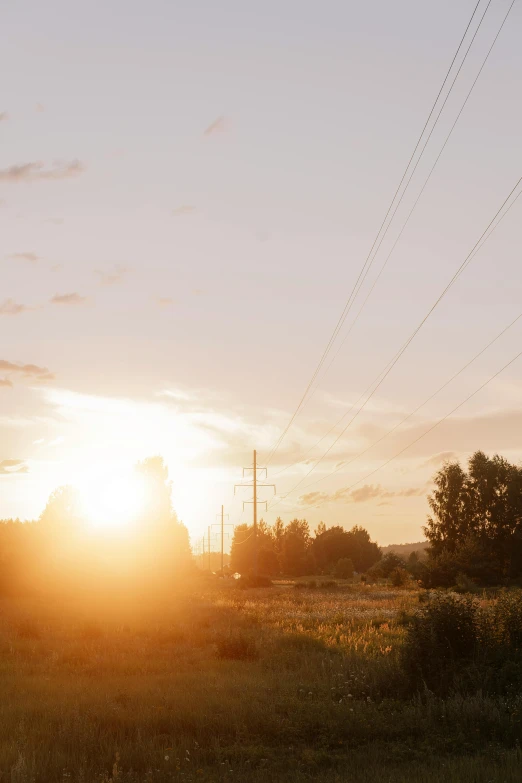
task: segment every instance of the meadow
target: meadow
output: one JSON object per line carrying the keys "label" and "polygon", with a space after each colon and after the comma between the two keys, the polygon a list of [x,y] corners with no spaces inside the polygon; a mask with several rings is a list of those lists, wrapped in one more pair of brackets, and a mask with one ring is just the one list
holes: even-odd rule
{"label": "meadow", "polygon": [[165,598],[86,596],[83,601],[66,598],[3,598],[0,604],[0,781],[12,783],[92,783],[106,781],[241,781],[247,783],[274,781],[337,781],[406,783],[521,781],[522,700],[517,693],[498,695],[454,691],[441,697],[426,688],[414,688],[400,661],[409,620],[422,604],[424,592],[358,584],[278,583],[267,589],[242,589],[233,581],[200,579]]}

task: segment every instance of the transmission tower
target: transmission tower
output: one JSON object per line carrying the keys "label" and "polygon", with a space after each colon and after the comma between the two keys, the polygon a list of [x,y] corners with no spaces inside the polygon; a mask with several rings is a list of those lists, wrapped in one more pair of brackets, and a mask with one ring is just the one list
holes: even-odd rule
{"label": "transmission tower", "polygon": [[252,481],[245,484],[235,484],[234,489],[234,495],[238,487],[242,487],[251,486],[253,490],[253,495],[252,500],[243,501],[243,508],[248,504],[253,504],[253,510],[254,560],[254,575],[258,576],[258,536],[257,509],[258,503],[263,504],[267,507],[267,501],[259,499],[257,495],[258,488],[273,488],[275,495],[276,489],[275,484],[269,484],[264,482],[260,483],[258,480],[258,471],[264,471],[264,478],[267,478],[267,467],[258,467],[257,462],[257,453],[255,449],[253,452],[253,467],[243,467],[243,479],[250,473],[252,474]]}

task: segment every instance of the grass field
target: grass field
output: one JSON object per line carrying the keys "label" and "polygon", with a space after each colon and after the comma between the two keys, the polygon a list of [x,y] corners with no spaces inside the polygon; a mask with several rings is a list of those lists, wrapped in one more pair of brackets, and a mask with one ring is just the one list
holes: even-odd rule
{"label": "grass field", "polygon": [[188,587],[167,602],[108,601],[82,606],[65,601],[3,600],[0,604],[0,782],[120,781],[319,781],[462,782],[522,781],[522,755],[517,744],[522,734],[522,702],[518,696],[489,698],[480,694],[439,699],[427,691],[415,694],[398,661],[408,616],[419,606],[419,593],[382,587],[296,588],[290,583],[259,590],[240,590],[236,584],[201,583]]}

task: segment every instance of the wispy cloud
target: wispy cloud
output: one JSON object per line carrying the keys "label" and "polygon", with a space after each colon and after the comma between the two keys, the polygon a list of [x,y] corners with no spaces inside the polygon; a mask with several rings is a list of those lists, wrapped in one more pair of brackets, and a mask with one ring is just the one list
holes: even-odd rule
{"label": "wispy cloud", "polygon": [[196,211],[196,207],[189,205],[182,205],[172,210],[172,216],[177,217],[193,213]]}
{"label": "wispy cloud", "polygon": [[425,486],[400,489],[393,491],[386,490],[380,485],[374,485],[368,484],[356,489],[342,488],[332,493],[317,491],[311,492],[301,496],[298,502],[303,505],[322,505],[328,503],[362,503],[377,499],[381,501],[396,497],[411,497],[425,495]]}
{"label": "wispy cloud", "polygon": [[68,305],[81,305],[86,302],[86,298],[82,296],[76,292],[61,294],[56,294],[51,298],[50,302],[51,304]]}
{"label": "wispy cloud", "polygon": [[85,170],[84,165],[78,160],[74,160],[70,162],[56,163],[46,169],[44,162],[39,161],[13,165],[5,169],[0,169],[0,181],[16,183],[17,182],[33,182],[47,180],[60,180],[72,178],[81,175]]}
{"label": "wispy cloud", "polygon": [[13,387],[13,383],[7,378],[1,379],[0,377],[0,387],[12,388]]}
{"label": "wispy cloud", "polygon": [[28,311],[35,309],[28,306],[21,304],[17,303],[11,299],[6,299],[0,306],[0,316],[3,315],[15,316]]}
{"label": "wispy cloud", "polygon": [[8,372],[19,373],[26,377],[31,377],[49,380],[54,379],[55,376],[46,367],[42,367],[32,364],[28,364],[16,363],[0,359],[0,371]]}
{"label": "wispy cloud", "polygon": [[23,460],[15,460],[12,459],[8,460],[3,460],[0,464],[0,475],[8,475],[24,473],[28,473],[29,469]]}
{"label": "wispy cloud", "polygon": [[5,112],[0,112],[0,122],[3,122],[8,120],[9,119],[9,115],[8,113],[4,111]]}
{"label": "wispy cloud", "polygon": [[169,307],[173,305],[174,301],[172,298],[166,297],[159,297],[155,300],[159,306],[163,308]]}
{"label": "wispy cloud", "polygon": [[40,102],[36,104],[35,111],[38,113],[42,113],[46,110],[44,104],[40,103]]}
{"label": "wispy cloud", "polygon": [[208,126],[204,132],[204,136],[210,136],[224,131],[226,127],[225,116],[221,115]]}
{"label": "wispy cloud", "polygon": [[457,452],[451,451],[445,451],[434,455],[425,461],[420,465],[421,468],[428,467],[437,467],[441,465],[447,461],[455,460],[458,456]]}
{"label": "wispy cloud", "polygon": [[39,260],[39,256],[32,252],[22,252],[20,253],[16,253],[10,254],[9,258],[18,261],[26,261],[32,263],[37,263]]}
{"label": "wispy cloud", "polygon": [[127,267],[119,265],[116,265],[112,271],[95,270],[95,275],[98,276],[101,285],[105,286],[109,286],[121,283],[129,271]]}

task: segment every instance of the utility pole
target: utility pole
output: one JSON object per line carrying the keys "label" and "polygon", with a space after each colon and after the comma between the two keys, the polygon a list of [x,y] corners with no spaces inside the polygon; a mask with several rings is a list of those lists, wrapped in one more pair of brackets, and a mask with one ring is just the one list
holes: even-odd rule
{"label": "utility pole", "polygon": [[[245,471],[251,471],[253,479],[252,481],[253,495],[253,499],[248,501],[243,501],[243,509],[246,503],[253,503],[253,524],[254,546],[254,575],[258,576],[258,536],[257,507],[258,503],[265,504],[265,509],[267,506],[267,501],[259,500],[257,495],[258,487],[270,487],[274,489],[274,495],[276,491],[275,484],[258,483],[258,471],[264,471],[266,479],[267,475],[267,468],[257,466],[257,451],[253,450],[253,467],[249,468],[243,468],[243,477],[245,477]],[[234,486],[234,494],[237,487],[249,486],[241,483]]]}
{"label": "utility pole", "polygon": [[209,524],[208,529],[208,555],[209,571],[211,571],[211,552],[210,533],[211,529]]}
{"label": "utility pole", "polygon": [[225,523],[224,518],[229,518],[228,514],[224,515],[224,507],[222,504],[221,509],[221,513],[217,515],[220,520],[219,524],[215,522],[213,526],[220,526],[221,544],[221,572],[223,575],[224,565],[224,529],[225,525],[234,527],[233,523]]}
{"label": "utility pole", "polygon": [[253,515],[254,537],[254,574],[258,576],[258,542],[257,519],[257,504],[258,500],[257,495],[257,452],[254,448],[253,455]]}
{"label": "utility pole", "polygon": [[223,576],[224,568],[224,507],[222,504],[221,509],[221,573]]}

